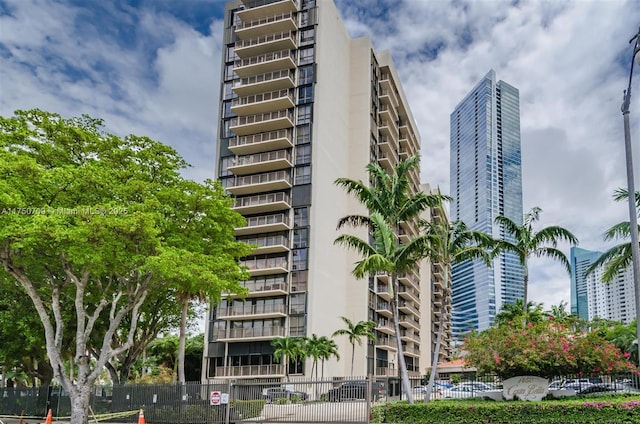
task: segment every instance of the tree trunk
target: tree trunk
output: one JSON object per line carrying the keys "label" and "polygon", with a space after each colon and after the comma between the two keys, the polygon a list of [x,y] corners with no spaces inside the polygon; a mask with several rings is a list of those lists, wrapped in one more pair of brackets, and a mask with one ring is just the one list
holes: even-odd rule
{"label": "tree trunk", "polygon": [[89,411],[91,386],[86,384],[81,386],[77,386],[72,390],[69,393],[71,405],[71,413],[70,424],[87,424]]}
{"label": "tree trunk", "polygon": [[408,376],[401,338],[399,322],[398,295],[397,279],[395,275],[391,276],[391,284],[393,287],[394,292],[392,295],[391,307],[392,306],[393,321],[397,346],[398,362],[401,372],[402,390],[406,393],[409,404],[413,404],[413,397]]}
{"label": "tree trunk", "polygon": [[355,349],[355,343],[352,343],[352,354],[351,367],[351,371],[350,376],[353,377],[354,367]]}
{"label": "tree trunk", "polygon": [[526,317],[527,311],[527,307],[528,287],[528,267],[525,259],[524,268],[524,289],[523,306],[524,310],[523,311],[524,316]]}
{"label": "tree trunk", "polygon": [[189,300],[187,296],[183,298],[179,336],[178,359],[178,383],[183,385],[186,383],[185,370],[185,361],[186,339],[186,326],[188,309],[189,305]]}
{"label": "tree trunk", "polygon": [[[435,377],[437,373],[437,367],[441,345],[442,336],[444,331],[445,317],[447,303],[443,300],[444,311],[441,311],[439,323],[439,327],[436,344],[431,370],[424,401],[426,402],[430,401],[433,391],[435,383]],[[443,293],[445,300],[450,291],[448,287],[449,281],[448,276],[450,265],[445,266],[444,285]]]}

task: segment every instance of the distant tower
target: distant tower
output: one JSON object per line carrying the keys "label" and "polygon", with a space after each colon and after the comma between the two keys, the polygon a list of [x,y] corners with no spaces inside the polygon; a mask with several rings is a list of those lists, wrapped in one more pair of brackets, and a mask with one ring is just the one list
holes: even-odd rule
{"label": "distant tower", "polygon": [[585,274],[586,269],[600,256],[602,252],[591,251],[573,246],[570,251],[571,275],[571,313],[576,315],[582,319],[589,319],[589,314],[587,290],[587,278]]}
{"label": "distant tower", "polygon": [[[521,225],[523,219],[519,96],[519,90],[503,81],[496,82],[495,72],[491,70],[457,106],[450,117],[450,192],[454,199],[451,210],[452,221],[459,220],[465,222],[470,228],[484,232],[496,238],[503,237],[503,230],[493,222],[497,216],[502,215]],[[504,304],[524,297],[524,271],[516,255],[507,251],[498,256],[491,269],[479,261],[457,263],[453,268],[452,293],[453,315],[452,319],[453,335],[458,338],[472,329],[482,330],[488,328]]]}

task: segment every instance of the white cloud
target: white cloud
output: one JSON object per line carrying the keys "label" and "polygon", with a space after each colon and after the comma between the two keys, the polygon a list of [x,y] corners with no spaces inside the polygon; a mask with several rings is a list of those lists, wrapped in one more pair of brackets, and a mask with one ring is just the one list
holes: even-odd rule
{"label": "white cloud", "polygon": [[[605,248],[600,236],[607,227],[626,218],[626,207],[609,200],[613,189],[625,185],[622,124],[619,106],[628,76],[629,38],[637,29],[640,13],[636,0],[596,1],[521,1],[515,2],[412,0],[338,0],[338,6],[352,36],[371,35],[378,49],[391,49],[422,138],[423,180],[449,191],[449,113],[489,69],[495,69],[498,77],[520,89],[521,108],[525,210],[536,205],[543,208],[542,225],[560,224],[571,229],[583,242],[582,247],[597,250]],[[142,2],[140,7],[107,2],[0,1],[0,25],[0,115],[10,115],[14,109],[40,108],[71,116],[87,113],[104,119],[112,132],[142,134],[171,144],[194,166],[187,175],[200,180],[213,175],[219,93],[222,23],[210,16],[210,29],[203,34],[167,10],[159,11],[155,2]],[[532,274],[531,300],[555,303],[568,298],[568,277],[543,260]],[[635,145],[640,135],[640,94],[635,95],[631,115]],[[185,3],[184,8],[203,6],[203,2]],[[636,164],[640,166],[640,151],[635,151]]]}

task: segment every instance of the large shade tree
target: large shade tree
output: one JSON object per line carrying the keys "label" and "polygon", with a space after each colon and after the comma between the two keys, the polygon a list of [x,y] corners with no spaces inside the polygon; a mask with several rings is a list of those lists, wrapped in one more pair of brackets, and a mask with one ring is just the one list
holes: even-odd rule
{"label": "large shade tree", "polygon": [[524,215],[524,223],[520,225],[504,215],[496,217],[495,222],[501,226],[505,236],[502,240],[497,240],[496,245],[498,250],[513,252],[518,258],[524,270],[524,291],[522,307],[525,313],[528,302],[528,294],[529,270],[528,263],[531,257],[548,257],[561,263],[570,275],[571,269],[570,263],[565,254],[557,248],[558,241],[566,241],[572,244],[577,244],[579,240],[568,230],[559,226],[547,226],[535,232],[533,226],[539,219],[542,210],[538,207],[534,207]]}
{"label": "large shade tree", "polygon": [[425,240],[423,236],[414,237],[404,244],[400,244],[398,235],[401,222],[410,222],[418,217],[429,207],[437,205],[440,200],[446,196],[421,192],[412,192],[410,184],[410,174],[419,168],[419,157],[412,156],[397,164],[392,172],[388,172],[376,163],[369,163],[366,168],[369,175],[369,182],[358,181],[346,178],[337,179],[335,183],[353,196],[368,209],[369,215],[348,215],[339,220],[338,230],[347,225],[367,227],[371,236],[371,242],[352,235],[343,235],[337,238],[335,242],[358,252],[363,259],[356,263],[353,273],[356,278],[364,278],[379,272],[387,273],[389,277],[389,292],[391,296],[390,304],[398,352],[398,359],[404,392],[408,394],[408,399],[411,404],[413,399],[400,336],[398,303],[399,275],[414,270],[424,257],[424,248]]}
{"label": "large shade tree", "polygon": [[[428,221],[422,223],[424,233],[427,239],[426,254],[433,265],[440,265],[443,269],[443,293],[446,297],[450,291],[450,284],[449,280],[452,264],[456,262],[479,259],[489,266],[491,265],[491,256],[490,252],[493,247],[493,239],[484,233],[469,229],[462,221],[449,222],[446,218],[443,202],[441,201],[432,208],[432,218]],[[441,311],[438,330],[429,381],[425,395],[425,401],[429,401],[433,390],[445,324],[446,311]]]}
{"label": "large shade tree", "polygon": [[352,345],[351,360],[351,368],[350,375],[353,376],[355,355],[355,347],[356,343],[361,346],[363,337],[368,340],[375,340],[376,338],[374,330],[376,324],[372,321],[360,321],[354,322],[343,316],[340,317],[346,327],[334,331],[332,337],[341,336],[347,336],[350,344]]}
{"label": "large shade tree", "polygon": [[[87,423],[91,388],[108,362],[132,347],[141,308],[151,291],[162,291],[191,279],[211,285],[208,294],[213,295],[225,291],[243,291],[242,286],[226,276],[240,275],[236,259],[246,252],[247,247],[235,241],[232,233],[221,226],[242,226],[243,218],[231,210],[232,202],[220,185],[208,181],[201,185],[185,180],[179,173],[187,164],[172,148],[145,137],[130,135],[123,138],[104,132],[102,120],[85,116],[65,119],[58,115],[37,110],[15,111],[15,117],[0,117],[0,262],[3,272],[19,284],[32,302],[43,325],[46,350],[55,377],[69,394],[71,402],[71,424]],[[183,219],[189,213],[181,209],[195,201],[208,198],[209,208],[200,208],[195,222]],[[70,367],[66,369],[64,354],[68,350],[74,353]],[[70,310],[73,326],[69,327],[64,317],[66,308]],[[67,332],[73,333],[71,346],[65,344]],[[197,237],[193,235],[204,227],[207,232]],[[116,336],[122,341],[114,344]]]}

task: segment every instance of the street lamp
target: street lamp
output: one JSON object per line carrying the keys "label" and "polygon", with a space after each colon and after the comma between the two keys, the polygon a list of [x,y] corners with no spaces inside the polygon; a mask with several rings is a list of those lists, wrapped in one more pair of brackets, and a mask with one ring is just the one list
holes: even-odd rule
{"label": "street lamp", "polygon": [[628,88],[624,93],[623,102],[621,109],[623,115],[626,159],[628,195],[632,257],[632,263],[634,284],[637,326],[636,339],[636,343],[639,343],[639,362],[640,360],[640,252],[638,232],[638,223],[636,207],[636,200],[634,182],[631,139],[629,118],[633,69],[636,56],[640,51],[640,27],[638,33],[630,39],[629,43],[635,42],[631,63]]}

